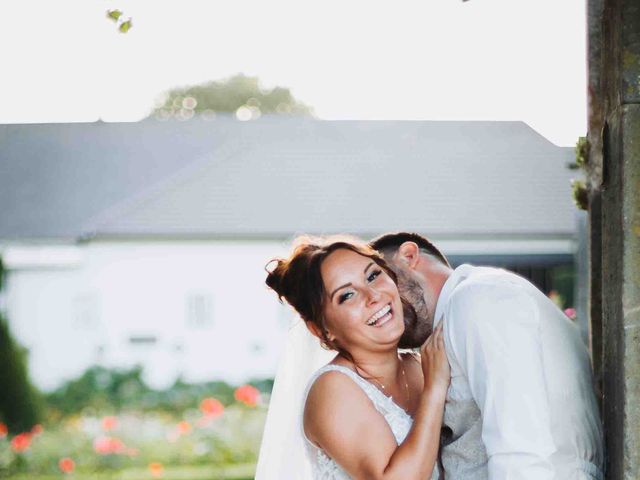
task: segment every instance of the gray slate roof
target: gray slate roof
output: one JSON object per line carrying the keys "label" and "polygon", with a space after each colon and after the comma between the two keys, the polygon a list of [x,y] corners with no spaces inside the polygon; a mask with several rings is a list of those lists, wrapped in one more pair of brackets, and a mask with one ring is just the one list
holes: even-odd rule
{"label": "gray slate roof", "polygon": [[575,209],[571,199],[569,181],[576,174],[565,167],[573,159],[572,149],[555,146],[522,122],[356,121],[332,121],[270,116],[249,123],[219,117],[211,122],[196,118],[186,122],[147,120],[136,123],[121,123],[0,125],[0,239],[75,239],[92,236],[278,238],[302,232],[325,233],[344,231],[364,235],[397,229],[413,230],[433,235],[541,235],[564,236],[573,234]]}

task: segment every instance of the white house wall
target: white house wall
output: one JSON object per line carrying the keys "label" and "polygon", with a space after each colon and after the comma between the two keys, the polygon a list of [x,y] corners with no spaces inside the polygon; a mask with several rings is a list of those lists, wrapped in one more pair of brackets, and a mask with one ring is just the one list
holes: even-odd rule
{"label": "white house wall", "polygon": [[[167,387],[181,374],[188,382],[221,379],[235,383],[254,377],[268,377],[274,375],[292,314],[277,302],[275,294],[266,289],[264,266],[269,259],[286,251],[286,245],[274,242],[113,242],[98,241],[76,247],[75,261],[64,264],[29,262],[25,254],[12,257],[10,248],[6,253],[9,275],[5,302],[11,328],[18,340],[29,349],[30,370],[36,384],[45,389],[54,388],[64,380],[75,377],[94,364],[123,367],[140,363],[145,367],[145,379],[155,387]],[[194,320],[204,320],[204,324],[193,324]],[[155,338],[156,343],[144,343]],[[142,343],[131,343],[132,338]]]}
{"label": "white house wall", "polygon": [[[121,242],[102,240],[73,246],[39,245],[10,245],[0,250],[10,273],[4,301],[12,330],[22,345],[29,349],[30,370],[37,385],[45,389],[54,388],[64,380],[75,377],[94,364],[123,367],[139,364],[144,366],[146,380],[155,387],[167,387],[181,374],[188,382],[221,379],[234,383],[257,377],[270,377],[275,373],[287,330],[294,317],[289,308],[279,304],[274,293],[266,289],[264,267],[268,260],[289,250],[289,242],[259,241],[214,242],[176,241]],[[571,239],[495,239],[487,240],[451,238],[435,242],[449,255],[459,255],[572,253],[576,247]],[[194,319],[205,320],[205,325],[192,324]],[[155,338],[153,345],[143,342]]]}

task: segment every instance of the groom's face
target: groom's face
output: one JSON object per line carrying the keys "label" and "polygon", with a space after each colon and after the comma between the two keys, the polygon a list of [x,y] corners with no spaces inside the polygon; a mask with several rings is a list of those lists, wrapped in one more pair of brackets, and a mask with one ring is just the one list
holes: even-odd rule
{"label": "groom's face", "polygon": [[428,305],[436,303],[426,298],[424,290],[418,278],[416,273],[391,260],[389,264],[396,274],[398,281],[398,289],[401,296],[412,308],[404,307],[404,314],[405,330],[400,340],[399,345],[400,348],[416,348],[421,346],[432,332],[433,328],[433,324],[434,310]]}

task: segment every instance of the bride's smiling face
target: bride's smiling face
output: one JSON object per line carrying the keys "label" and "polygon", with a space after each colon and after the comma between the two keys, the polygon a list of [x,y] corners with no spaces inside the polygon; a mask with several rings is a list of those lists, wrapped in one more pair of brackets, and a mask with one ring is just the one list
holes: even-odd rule
{"label": "bride's smiling face", "polygon": [[346,249],[338,249],[329,255],[323,262],[320,269],[325,291],[323,312],[325,317],[325,323],[330,336],[343,348],[349,351],[354,347],[377,350],[381,347],[387,348],[396,345],[404,330],[402,302],[396,285],[391,277],[372,259]]}

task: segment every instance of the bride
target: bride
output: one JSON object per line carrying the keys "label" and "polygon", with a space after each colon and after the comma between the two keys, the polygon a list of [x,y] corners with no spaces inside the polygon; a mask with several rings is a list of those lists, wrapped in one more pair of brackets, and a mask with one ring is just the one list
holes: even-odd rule
{"label": "bride", "polygon": [[[404,331],[404,303],[398,292],[395,275],[377,253],[359,240],[334,237],[319,239],[300,237],[288,259],[277,259],[266,280],[267,285],[296,310],[309,330],[326,348],[337,352],[330,362],[312,375],[302,396],[301,432],[312,467],[313,478],[330,479],[421,479],[438,478],[435,470],[444,404],[449,381],[449,370],[440,326],[420,349],[420,357],[410,353],[398,354],[398,343]],[[277,450],[264,439],[256,478],[266,477],[264,465],[269,462],[268,456]],[[290,472],[294,478],[304,478],[304,472]],[[276,391],[269,411],[276,409]],[[277,478],[292,478],[280,473]],[[289,456],[293,452],[280,452]]]}

